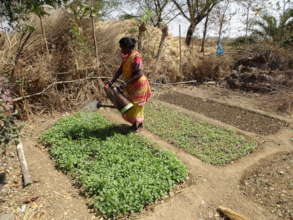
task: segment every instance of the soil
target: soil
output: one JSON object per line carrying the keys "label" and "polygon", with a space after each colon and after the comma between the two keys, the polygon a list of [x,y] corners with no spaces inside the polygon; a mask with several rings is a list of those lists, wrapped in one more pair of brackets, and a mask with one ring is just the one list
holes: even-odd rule
{"label": "soil", "polygon": [[[254,97],[245,97],[223,89],[215,88],[187,88],[177,87],[169,89],[173,92],[177,90],[188,92],[189,96],[196,96],[201,99],[199,104],[210,103],[209,108],[215,108],[209,100],[216,99],[228,104],[227,106],[238,104],[247,111],[242,112],[236,108],[230,108],[226,114],[231,114],[235,111],[247,120],[248,125],[242,126],[259,135],[260,143],[259,149],[247,156],[224,167],[217,167],[204,163],[151,133],[143,129],[139,134],[152,141],[162,149],[174,152],[178,158],[185,163],[189,170],[189,179],[185,188],[169,197],[150,207],[141,214],[129,217],[129,219],[152,220],[179,220],[218,220],[222,219],[216,211],[217,207],[221,205],[230,208],[252,220],[272,220],[285,219],[278,216],[278,212],[272,213],[271,208],[263,205],[250,196],[243,193],[241,181],[244,174],[249,173],[251,169],[255,170],[254,166],[260,162],[267,161],[269,167],[270,160],[265,160],[275,154],[284,151],[292,151],[293,142],[289,140],[292,136],[293,132],[291,128],[285,126],[283,121],[272,117],[272,121],[261,114],[248,115],[251,109],[260,109]],[[87,205],[86,199],[81,195],[70,178],[62,173],[58,172],[48,154],[47,149],[40,145],[38,138],[42,131],[50,127],[59,118],[65,115],[56,114],[56,115],[35,116],[26,123],[23,132],[22,139],[26,156],[33,181],[33,185],[22,188],[21,173],[14,146],[10,146],[5,157],[0,157],[1,163],[6,160],[0,171],[5,171],[6,175],[5,185],[0,184],[0,216],[5,213],[12,213],[20,219],[69,219],[83,220],[94,219],[101,219],[93,214]],[[115,123],[121,124],[125,123],[117,111],[100,109],[99,112]],[[251,127],[255,126],[255,121],[263,123],[273,128],[260,127],[254,131]],[[281,170],[289,179],[293,179],[291,171],[281,166]],[[275,187],[275,195],[281,195],[283,188]],[[239,120],[230,127],[243,129],[237,124],[243,122]],[[222,126],[231,121],[221,121],[220,118],[216,118]],[[227,107],[222,103],[217,111],[222,111]],[[289,116],[282,115],[289,121],[293,122]],[[158,89],[153,98],[155,100],[159,93]],[[205,112],[199,112],[205,116]],[[271,135],[262,136],[267,133]],[[185,109],[178,106],[178,109]],[[212,109],[205,109],[212,112]],[[264,133],[259,129],[264,129]]]}
{"label": "soil", "polygon": [[280,153],[261,161],[245,174],[241,182],[242,182],[241,189],[243,193],[259,204],[278,216],[284,220],[292,220],[293,218],[293,152],[288,152],[284,153]]}
{"label": "soil", "polygon": [[207,100],[197,97],[195,97],[180,93],[176,92],[166,93],[159,96],[158,98],[163,101],[183,107],[188,109],[202,114],[206,116],[220,121],[234,126],[242,130],[252,132],[263,135],[273,134],[279,131],[281,127],[286,127],[289,125],[287,123],[280,120],[243,109],[225,104],[225,105],[211,100]]}

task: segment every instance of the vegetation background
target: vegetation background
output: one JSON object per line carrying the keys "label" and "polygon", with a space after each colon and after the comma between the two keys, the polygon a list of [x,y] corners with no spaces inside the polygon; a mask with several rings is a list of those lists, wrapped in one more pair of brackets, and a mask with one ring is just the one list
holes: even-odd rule
{"label": "vegetation background", "polygon": [[[85,102],[98,96],[102,99],[103,94],[101,90],[102,80],[112,76],[120,62],[118,42],[122,36],[132,36],[138,40],[138,49],[143,53],[145,74],[149,77],[153,85],[193,80],[199,84],[208,81],[214,81],[228,86],[229,88],[255,92],[268,93],[277,91],[281,95],[274,97],[278,102],[278,108],[283,111],[291,111],[293,56],[292,52],[293,39],[292,2],[288,0],[272,1],[210,0],[195,0],[191,1],[179,0],[130,0],[126,1],[112,0],[68,0],[24,1],[15,0],[11,1],[1,1],[0,6],[1,29],[0,36],[0,74],[3,79],[1,85],[1,102],[5,102],[3,88],[8,85],[14,106],[19,111],[19,117],[25,119],[31,114],[75,109]],[[232,9],[238,6],[245,14],[243,36],[231,38],[226,30],[235,15]],[[179,16],[183,17],[189,25],[186,36],[171,36],[167,25]],[[217,57],[215,49],[218,43],[224,44],[225,54]],[[117,19],[109,19],[110,15],[115,15]],[[208,38],[210,32],[218,34]],[[122,10],[126,5],[132,10]]]}

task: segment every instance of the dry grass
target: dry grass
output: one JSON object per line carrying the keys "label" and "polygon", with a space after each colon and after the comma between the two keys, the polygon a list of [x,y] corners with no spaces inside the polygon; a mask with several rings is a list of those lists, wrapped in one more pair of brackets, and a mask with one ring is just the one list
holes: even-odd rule
{"label": "dry grass", "polygon": [[[232,60],[230,57],[226,56],[210,56],[200,57],[199,59],[193,58],[192,58],[192,56],[187,59],[187,61],[183,66],[183,75],[189,79],[196,79],[200,82],[206,81],[209,80],[216,80],[223,79],[223,78],[231,73],[231,66]],[[190,59],[194,59],[198,61],[196,62],[195,62]]]}
{"label": "dry grass", "polygon": [[[36,30],[28,41],[18,63],[15,68],[15,78],[17,82],[14,89],[16,96],[23,96],[39,92],[52,83],[58,81],[65,81],[79,79],[89,76],[111,76],[116,70],[121,62],[119,46],[118,42],[120,38],[126,36],[137,37],[138,31],[138,24],[136,20],[96,22],[96,31],[100,63],[99,72],[94,67],[95,59],[90,20],[79,21],[79,28],[74,31],[73,27],[77,24],[76,20],[66,12],[59,10],[53,12],[43,19],[50,54],[47,54],[43,37],[41,31],[39,18],[32,17],[30,23],[34,26]],[[143,39],[143,44],[142,52],[144,60],[144,70],[147,76],[153,81],[174,82],[187,79],[196,79],[203,80],[209,78],[217,78],[223,74],[229,66],[227,59],[223,64],[223,58],[217,58],[210,56],[203,59],[198,47],[187,48],[182,39],[182,72],[180,69],[179,38],[168,36],[159,61],[154,58],[157,52],[161,36],[161,30],[154,27],[148,26]],[[92,97],[92,93],[100,89],[92,82],[77,84],[67,84],[63,86],[55,86],[44,95],[25,100],[17,105],[22,106],[23,112],[29,113],[42,110],[62,110],[74,107]],[[11,35],[9,41],[1,39],[0,58],[0,73],[5,72],[9,73],[14,67],[14,58],[17,50],[20,37],[18,34]],[[213,49],[208,49],[208,53],[212,53]]]}

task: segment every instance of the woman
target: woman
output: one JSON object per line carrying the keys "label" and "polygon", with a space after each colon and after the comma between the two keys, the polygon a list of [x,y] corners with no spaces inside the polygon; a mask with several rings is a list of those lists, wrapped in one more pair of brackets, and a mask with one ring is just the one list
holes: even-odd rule
{"label": "woman", "polygon": [[137,130],[143,127],[144,117],[144,106],[148,101],[151,95],[151,91],[148,79],[145,76],[142,71],[142,59],[140,53],[133,48],[135,48],[136,40],[132,38],[125,37],[125,38],[120,39],[119,43],[120,45],[122,56],[122,62],[119,69],[114,75],[111,81],[107,83],[110,87],[121,75],[126,84],[123,89],[126,93],[128,99],[133,103],[134,107],[133,107],[123,115],[124,119],[132,124],[132,129]]}

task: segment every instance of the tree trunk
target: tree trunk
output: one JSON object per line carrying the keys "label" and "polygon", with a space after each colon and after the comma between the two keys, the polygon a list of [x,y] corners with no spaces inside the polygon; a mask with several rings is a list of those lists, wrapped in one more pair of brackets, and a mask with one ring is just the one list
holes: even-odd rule
{"label": "tree trunk", "polygon": [[200,53],[201,51],[204,55],[205,43],[206,37],[208,24],[209,18],[209,13],[206,17],[205,23],[204,25],[204,29],[203,36],[201,44],[201,48]]}
{"label": "tree trunk", "polygon": [[186,36],[185,42],[187,46],[191,46],[189,45],[191,44],[194,31],[195,31],[196,23],[192,22],[193,23],[190,23]]}
{"label": "tree trunk", "polygon": [[179,23],[179,73],[182,73],[182,52],[181,37],[181,26]]}
{"label": "tree trunk", "polygon": [[[96,38],[95,25],[94,19],[93,12],[91,12],[91,19],[92,31],[94,43],[95,50],[96,62],[96,66],[98,72],[99,67],[99,63],[98,50]],[[94,5],[93,0],[91,1],[92,7],[92,9]]]}
{"label": "tree trunk", "polygon": [[220,42],[221,41],[222,33],[224,18],[224,14],[222,18],[221,18],[219,30],[218,37],[218,41],[216,42]]}
{"label": "tree trunk", "polygon": [[147,29],[146,28],[145,24],[143,23],[141,23],[139,27],[138,42],[138,50],[141,51],[142,49],[142,41],[144,33]]}
{"label": "tree trunk", "polygon": [[245,39],[247,43],[248,34],[249,22],[249,17],[250,7],[247,7],[247,11],[246,14],[247,12],[246,17],[246,24]]}
{"label": "tree trunk", "polygon": [[43,23],[42,17],[40,16],[39,16],[41,28],[42,33],[44,42],[45,44],[46,51],[49,56],[49,52],[48,43],[46,37],[45,29]]}
{"label": "tree trunk", "polygon": [[168,27],[169,26],[165,25],[162,27],[161,28],[162,33],[160,42],[158,50],[156,57],[157,62],[158,61],[161,55],[161,54],[165,40],[168,35]]}

